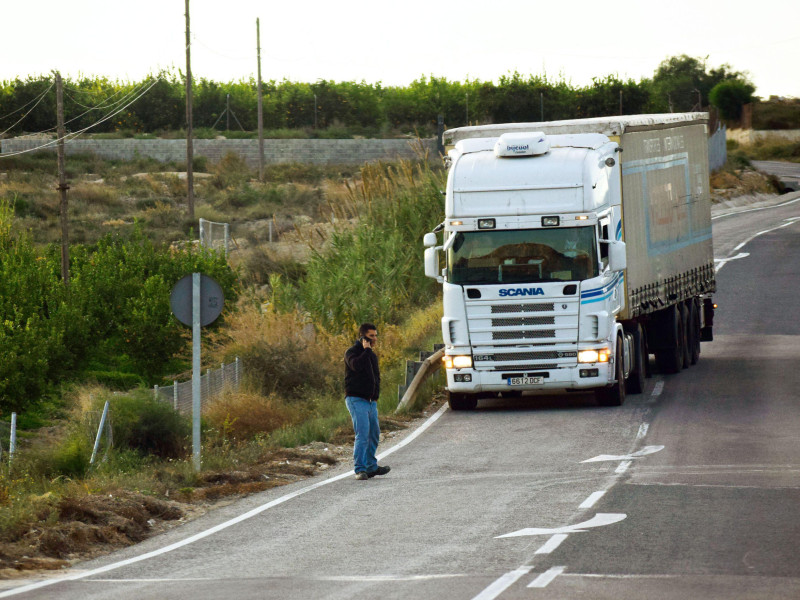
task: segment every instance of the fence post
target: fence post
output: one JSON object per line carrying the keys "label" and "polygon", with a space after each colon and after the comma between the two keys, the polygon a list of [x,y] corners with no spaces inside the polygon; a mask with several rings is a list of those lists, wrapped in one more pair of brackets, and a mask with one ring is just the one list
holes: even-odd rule
{"label": "fence post", "polygon": [[204,246],[205,223],[205,219],[201,218],[199,220],[199,240],[200,246]]}
{"label": "fence post", "polygon": [[16,436],[17,416],[17,412],[12,412],[11,417],[10,443],[9,450],[9,461],[13,460],[16,448]]}
{"label": "fence post", "polygon": [[104,407],[102,414],[95,441],[92,453],[90,460],[90,464],[94,464],[94,463],[99,446],[102,435],[103,430],[108,413],[109,407],[109,401],[106,401]]}
{"label": "fence post", "polygon": [[229,255],[230,231],[230,224],[225,222],[224,227],[224,241],[225,253],[226,259]]}
{"label": "fence post", "polygon": [[240,380],[240,360],[238,356],[237,356],[235,360],[235,385],[236,389],[238,389]]}
{"label": "fence post", "polygon": [[158,400],[158,393],[159,387],[160,386],[156,385],[154,387],[154,399],[157,400]]}
{"label": "fence post", "polygon": [[[204,400],[206,403],[209,399],[211,394],[211,369],[208,367],[206,375],[206,394]],[[201,406],[203,403],[201,400]]]}
{"label": "fence post", "polygon": [[221,377],[222,381],[221,388],[223,392],[224,392],[226,384],[225,367],[224,361],[222,364],[221,362]]}
{"label": "fence post", "polygon": [[174,380],[173,385],[173,407],[176,412],[178,411],[178,384],[177,380]]}

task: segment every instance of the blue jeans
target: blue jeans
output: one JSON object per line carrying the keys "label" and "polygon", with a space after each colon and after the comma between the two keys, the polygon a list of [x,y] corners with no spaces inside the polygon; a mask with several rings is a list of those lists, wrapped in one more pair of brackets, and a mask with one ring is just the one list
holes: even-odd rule
{"label": "blue jeans", "polygon": [[348,396],[345,401],[351,416],[355,433],[354,460],[355,473],[375,471],[378,467],[375,455],[379,442],[380,433],[378,417],[377,403],[363,398]]}

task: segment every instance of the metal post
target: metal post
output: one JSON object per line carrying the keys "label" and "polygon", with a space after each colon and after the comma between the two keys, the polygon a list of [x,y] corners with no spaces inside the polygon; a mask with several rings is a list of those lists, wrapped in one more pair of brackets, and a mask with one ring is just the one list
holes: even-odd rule
{"label": "metal post", "polygon": [[204,399],[207,402],[211,395],[211,369],[209,368],[207,369],[206,378],[206,391]]}
{"label": "metal post", "polygon": [[192,303],[193,359],[192,377],[193,445],[193,457],[194,469],[199,472],[201,467],[201,433],[200,429],[201,405],[201,291],[201,273],[193,273]]}
{"label": "metal post", "polygon": [[205,226],[206,220],[200,217],[199,222],[199,240],[200,246],[205,246],[204,240],[205,236]]}
{"label": "metal post", "polygon": [[225,253],[226,259],[229,255],[230,231],[230,224],[225,222],[224,227],[224,243]]}
{"label": "metal post", "polygon": [[221,370],[222,388],[223,392],[225,389],[226,380],[225,373],[225,366],[224,362],[222,363],[221,364]]}
{"label": "metal post", "polygon": [[176,412],[178,411],[178,400],[179,396],[178,393],[178,383],[176,379],[173,384],[173,407]]}
{"label": "metal post", "polygon": [[106,401],[104,407],[101,418],[96,437],[94,444],[93,451],[90,460],[90,464],[94,464],[97,452],[99,448],[100,441],[102,436],[103,429],[105,424],[108,413],[109,407],[109,401]]}
{"label": "metal post", "polygon": [[159,387],[160,386],[156,385],[154,387],[154,399],[157,400],[158,400],[158,393]]}
{"label": "metal post", "polygon": [[240,360],[238,356],[237,356],[235,360],[235,384],[237,389],[238,389],[240,378]]}
{"label": "metal post", "polygon": [[16,436],[17,416],[17,412],[12,412],[11,417],[10,443],[9,448],[9,461],[13,460],[16,448]]}

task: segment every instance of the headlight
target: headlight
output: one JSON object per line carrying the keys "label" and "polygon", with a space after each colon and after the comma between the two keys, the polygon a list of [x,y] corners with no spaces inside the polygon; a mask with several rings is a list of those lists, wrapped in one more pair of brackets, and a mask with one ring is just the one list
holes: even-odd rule
{"label": "headlight", "polygon": [[584,350],[578,352],[578,363],[605,363],[609,361],[610,352],[608,348],[602,348],[600,349]]}
{"label": "headlight", "polygon": [[472,360],[471,356],[444,356],[443,359],[446,369],[452,369],[454,368],[459,369],[464,368],[468,368],[472,367]]}

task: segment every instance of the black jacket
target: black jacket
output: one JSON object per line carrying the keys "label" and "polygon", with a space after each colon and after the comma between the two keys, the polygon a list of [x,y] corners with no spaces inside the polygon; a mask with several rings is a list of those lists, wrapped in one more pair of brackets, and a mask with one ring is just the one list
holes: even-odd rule
{"label": "black jacket", "polygon": [[353,396],[377,401],[380,391],[380,375],[377,355],[369,348],[365,349],[360,340],[347,350],[344,360],[345,364],[345,392],[347,396]]}

